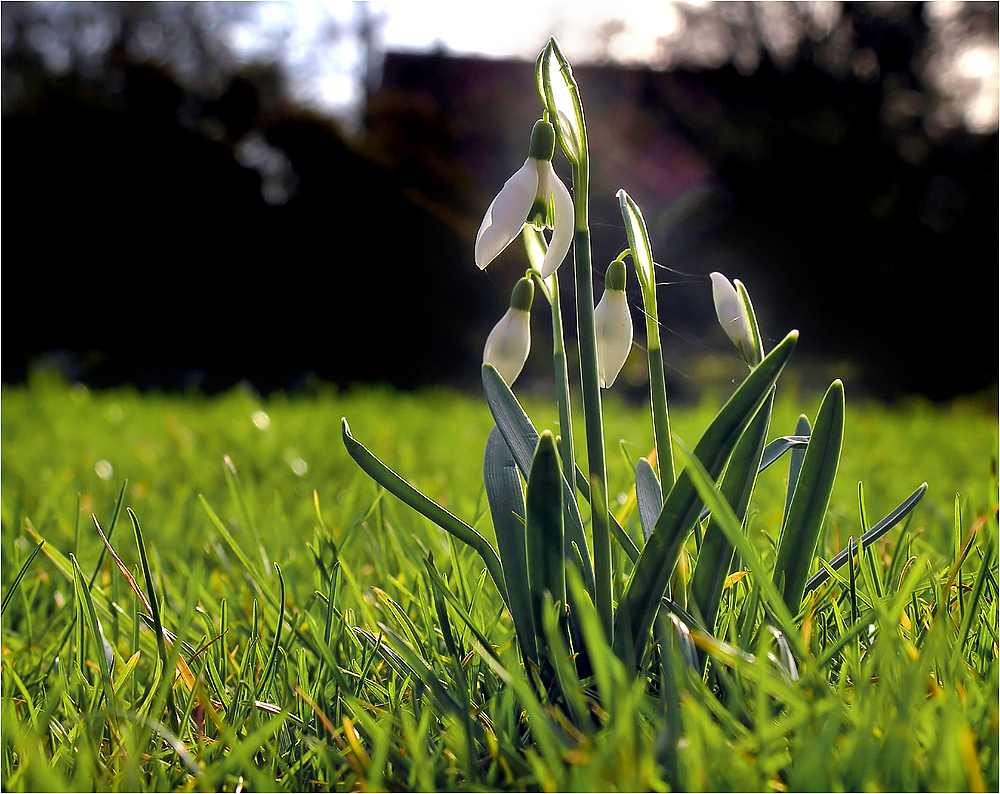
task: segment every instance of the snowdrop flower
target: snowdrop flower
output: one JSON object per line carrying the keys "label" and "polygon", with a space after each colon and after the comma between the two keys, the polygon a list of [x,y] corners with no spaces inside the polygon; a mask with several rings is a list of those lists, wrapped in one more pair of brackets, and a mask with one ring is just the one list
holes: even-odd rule
{"label": "snowdrop flower", "polygon": [[710,276],[712,283],[714,304],[719,321],[725,332],[741,352],[744,357],[748,359],[754,348],[751,336],[750,322],[744,305],[732,283],[722,274],[718,272],[712,272]]}
{"label": "snowdrop flower", "polygon": [[541,268],[541,276],[546,278],[555,272],[566,256],[573,238],[575,220],[573,202],[568,190],[556,174],[552,166],[555,143],[554,129],[550,123],[539,120],[533,127],[529,149],[529,155],[520,169],[509,178],[488,208],[476,238],[475,258],[478,268],[483,269],[517,237],[528,222],[540,231],[548,227],[553,231]]}
{"label": "snowdrop flower", "polygon": [[532,280],[526,277],[518,281],[512,293],[510,307],[488,336],[484,350],[483,363],[493,365],[508,386],[512,385],[522,369],[530,351],[530,309],[533,301],[534,287]]}
{"label": "snowdrop flower", "polygon": [[608,268],[605,278],[605,290],[594,314],[596,336],[599,380],[601,388],[610,388],[620,372],[629,354],[633,339],[633,325],[625,293],[626,269],[623,261],[615,260]]}

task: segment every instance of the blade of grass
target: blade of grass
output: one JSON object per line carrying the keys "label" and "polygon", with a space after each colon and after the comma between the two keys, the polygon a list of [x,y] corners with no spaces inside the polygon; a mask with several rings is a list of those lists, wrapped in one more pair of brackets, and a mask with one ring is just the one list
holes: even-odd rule
{"label": "blade of grass", "polygon": [[45,544],[45,540],[40,540],[25,562],[22,565],[8,591],[4,597],[0,609],[0,617],[5,612],[10,601],[13,595],[32,562]]}
{"label": "blade of grass", "polygon": [[100,671],[102,688],[106,702],[109,708],[114,709],[116,702],[110,672],[110,663],[107,657],[107,649],[110,648],[105,638],[97,616],[92,596],[74,555],[70,553],[70,560],[74,568],[76,579],[78,597],[82,599],[83,610],[88,623],[97,648],[98,665]]}

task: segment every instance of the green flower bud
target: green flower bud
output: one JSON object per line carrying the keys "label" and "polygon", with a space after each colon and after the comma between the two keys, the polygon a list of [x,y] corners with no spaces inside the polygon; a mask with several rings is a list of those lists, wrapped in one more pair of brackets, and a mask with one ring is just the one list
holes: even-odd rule
{"label": "green flower bud", "polygon": [[555,131],[552,124],[544,120],[538,120],[533,127],[530,139],[528,156],[540,161],[551,161],[554,155],[555,145]]}

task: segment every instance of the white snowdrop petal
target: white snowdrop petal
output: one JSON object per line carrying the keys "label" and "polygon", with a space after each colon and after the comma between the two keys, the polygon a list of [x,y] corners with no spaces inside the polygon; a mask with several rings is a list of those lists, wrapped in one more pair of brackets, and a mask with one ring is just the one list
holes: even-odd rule
{"label": "white snowdrop petal", "polygon": [[633,325],[625,291],[607,289],[604,293],[595,310],[595,330],[596,334],[599,378],[601,388],[610,388],[622,369],[631,349],[633,338]]}
{"label": "white snowdrop petal", "polygon": [[519,235],[534,200],[538,183],[538,171],[536,161],[529,157],[519,170],[509,178],[488,208],[478,233],[475,246],[475,258],[478,268],[483,269]]}
{"label": "white snowdrop petal", "polygon": [[513,384],[522,369],[530,350],[530,314],[526,311],[512,308],[507,311],[488,336],[484,349],[483,362],[493,366],[509,386]]}
{"label": "white snowdrop petal", "polygon": [[565,259],[573,240],[575,225],[575,212],[572,198],[568,190],[555,172],[550,161],[546,161],[539,166],[547,169],[546,180],[554,205],[555,222],[552,237],[542,264],[541,274],[544,279],[553,274]]}

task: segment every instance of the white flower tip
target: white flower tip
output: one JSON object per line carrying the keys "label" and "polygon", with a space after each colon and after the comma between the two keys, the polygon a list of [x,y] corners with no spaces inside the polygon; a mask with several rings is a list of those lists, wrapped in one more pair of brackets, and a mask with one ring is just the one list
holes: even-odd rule
{"label": "white flower tip", "polygon": [[625,292],[617,290],[606,290],[595,310],[595,330],[596,334],[599,384],[601,388],[610,388],[620,373],[632,347],[633,335],[633,326]]}
{"label": "white flower tip", "polygon": [[488,336],[484,349],[483,362],[494,367],[508,386],[512,385],[520,373],[530,351],[530,317],[528,311],[512,308],[507,311]]}
{"label": "white flower tip", "polygon": [[713,299],[718,319],[720,324],[734,344],[739,345],[744,337],[743,328],[743,309],[735,287],[723,274],[713,271],[710,275],[712,283]]}
{"label": "white flower tip", "polygon": [[475,250],[475,260],[478,267],[482,270],[511,243],[520,233],[535,197],[538,184],[538,168],[535,160],[528,158],[517,172],[508,179],[488,208],[476,237]]}

